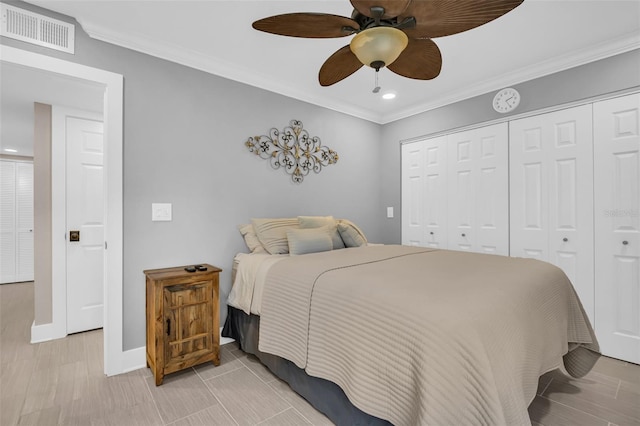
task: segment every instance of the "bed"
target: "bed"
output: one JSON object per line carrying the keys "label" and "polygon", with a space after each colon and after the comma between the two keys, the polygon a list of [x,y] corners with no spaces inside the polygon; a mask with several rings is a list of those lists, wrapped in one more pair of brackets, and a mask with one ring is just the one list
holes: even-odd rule
{"label": "bed", "polygon": [[[451,424],[530,425],[527,409],[535,395],[540,375],[562,366],[569,374],[580,378],[590,370],[600,355],[597,340],[572,285],[561,270],[545,262],[528,259],[396,245],[369,245],[363,235],[359,242],[343,238],[344,248],[333,248],[337,243],[332,226],[301,232],[291,220],[286,231],[278,230],[279,239],[257,238],[270,249],[237,256],[237,270],[229,302],[229,314],[222,334],[237,340],[243,350],[253,354],[336,424]],[[283,237],[292,250],[281,254],[271,243],[284,244]],[[322,244],[315,241],[322,234]]]}

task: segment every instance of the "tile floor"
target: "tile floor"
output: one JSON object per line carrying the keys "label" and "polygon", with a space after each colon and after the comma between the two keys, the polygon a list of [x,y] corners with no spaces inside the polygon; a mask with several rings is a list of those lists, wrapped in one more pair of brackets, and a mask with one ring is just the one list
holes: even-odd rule
{"label": "tile floor", "polygon": [[[156,388],[150,369],[142,369],[107,379],[102,372],[102,330],[72,335],[64,339],[32,345],[28,343],[33,315],[33,283],[18,284],[0,285],[0,425],[161,425],[184,426],[207,425],[331,425],[330,421],[274,376],[253,357],[245,355],[234,343],[222,346],[220,367],[206,364],[167,376],[162,386]],[[533,425],[629,426],[640,425],[640,366],[602,357],[591,373],[582,379],[572,379],[555,370],[541,377],[538,394],[528,410]]]}

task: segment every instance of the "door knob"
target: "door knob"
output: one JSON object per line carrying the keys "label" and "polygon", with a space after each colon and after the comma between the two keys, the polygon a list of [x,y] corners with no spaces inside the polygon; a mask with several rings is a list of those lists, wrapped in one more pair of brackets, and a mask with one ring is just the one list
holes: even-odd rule
{"label": "door knob", "polygon": [[73,230],[69,232],[69,239],[71,242],[75,242],[80,241],[80,231],[78,230]]}
{"label": "door knob", "polygon": [[430,235],[433,235],[435,233],[432,231],[430,231]]}
{"label": "door knob", "polygon": [[567,242],[568,240],[569,239],[565,237],[564,239],[563,237],[563,242]]}
{"label": "door knob", "polygon": [[464,233],[462,233],[461,236],[464,237],[467,235]]}
{"label": "door knob", "polygon": [[624,245],[628,245],[629,244],[628,241],[626,241],[626,240],[621,243]]}

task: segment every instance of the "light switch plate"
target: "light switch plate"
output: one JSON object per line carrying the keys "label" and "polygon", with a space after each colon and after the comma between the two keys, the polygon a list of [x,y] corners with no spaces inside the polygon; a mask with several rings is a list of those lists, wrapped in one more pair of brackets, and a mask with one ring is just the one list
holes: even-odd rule
{"label": "light switch plate", "polygon": [[387,207],[387,218],[393,218],[394,216],[394,208],[392,207]]}
{"label": "light switch plate", "polygon": [[172,221],[172,203],[152,203],[152,221]]}

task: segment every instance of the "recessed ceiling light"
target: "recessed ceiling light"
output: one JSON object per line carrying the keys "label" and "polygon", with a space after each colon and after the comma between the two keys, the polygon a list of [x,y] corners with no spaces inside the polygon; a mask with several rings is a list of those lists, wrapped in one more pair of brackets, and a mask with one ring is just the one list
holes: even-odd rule
{"label": "recessed ceiling light", "polygon": [[382,97],[383,99],[388,100],[394,99],[396,96],[396,94],[392,92],[389,92],[382,95]]}
{"label": "recessed ceiling light", "polygon": [[16,153],[17,151],[16,149],[6,148],[3,150],[6,152]]}

